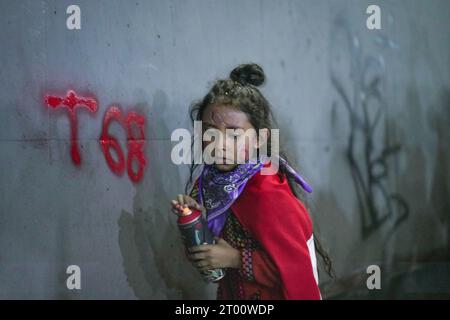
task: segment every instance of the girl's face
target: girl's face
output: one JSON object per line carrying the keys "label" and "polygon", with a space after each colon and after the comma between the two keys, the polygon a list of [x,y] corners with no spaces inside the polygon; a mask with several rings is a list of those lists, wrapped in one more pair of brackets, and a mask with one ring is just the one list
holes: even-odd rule
{"label": "girl's face", "polygon": [[[214,144],[214,151],[210,154],[214,159],[214,165],[221,171],[229,171],[235,168],[238,164],[238,155],[247,162],[249,158],[249,151],[251,147],[256,149],[258,145],[256,134],[251,134],[247,131],[247,139],[244,134],[246,130],[251,129],[255,130],[249,121],[247,115],[238,108],[233,106],[223,105],[210,105],[203,111],[202,123],[203,133],[209,129],[213,129],[218,137],[217,142],[215,137],[211,139],[213,141],[203,141],[203,149],[210,144]],[[235,132],[226,132],[226,129],[235,129]],[[223,164],[215,163],[221,160]],[[208,137],[208,131],[204,136]]]}

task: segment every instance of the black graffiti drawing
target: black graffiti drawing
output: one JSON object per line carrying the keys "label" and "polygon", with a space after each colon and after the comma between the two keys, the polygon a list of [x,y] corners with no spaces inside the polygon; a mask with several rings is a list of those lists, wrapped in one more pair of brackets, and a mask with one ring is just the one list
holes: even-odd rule
{"label": "black graffiti drawing", "polygon": [[[391,191],[387,181],[390,174],[389,159],[400,152],[402,146],[397,143],[392,143],[385,126],[381,121],[382,115],[386,116],[387,104],[383,96],[381,86],[384,80],[384,62],[381,56],[364,56],[358,37],[351,33],[346,23],[341,19],[337,19],[335,23],[334,36],[331,41],[333,53],[339,51],[339,47],[347,45],[350,52],[350,73],[352,90],[346,90],[336,68],[339,61],[332,61],[330,67],[330,80],[340,99],[340,103],[335,102],[333,108],[342,103],[349,117],[350,130],[346,154],[355,188],[361,219],[361,232],[363,239],[367,238],[388,221],[393,222],[389,235],[409,216],[409,208],[407,202],[399,193]],[[337,43],[338,35],[343,37],[345,43]]]}

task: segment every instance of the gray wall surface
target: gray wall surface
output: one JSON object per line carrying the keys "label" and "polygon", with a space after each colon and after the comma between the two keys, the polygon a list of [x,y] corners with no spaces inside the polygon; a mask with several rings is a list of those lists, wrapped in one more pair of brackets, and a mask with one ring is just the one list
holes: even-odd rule
{"label": "gray wall surface", "polygon": [[[177,128],[191,129],[187,110],[192,101],[202,98],[215,79],[226,78],[239,63],[256,62],[264,68],[268,82],[260,89],[275,109],[284,142],[315,190],[307,201],[317,230],[334,263],[338,281],[332,282],[322,271],[321,286],[325,297],[337,298],[362,297],[441,297],[450,295],[449,233],[450,77],[450,1],[349,1],[286,0],[202,1],[64,1],[0,1],[0,299],[215,299],[215,285],[205,283],[186,260],[173,214],[169,210],[169,201],[184,189],[189,168],[171,163],[171,132]],[[133,184],[126,172],[118,177],[108,166],[99,143],[104,115],[113,104],[121,107],[124,112],[135,111],[145,116],[145,156],[148,162],[142,180]],[[64,96],[68,90],[98,100],[98,111],[77,110],[80,166],[71,162],[70,125],[66,110],[47,108],[44,99],[46,94]],[[366,287],[367,266],[374,264],[382,267],[382,290],[369,291]],[[66,267],[75,264],[81,268],[82,290],[66,289]],[[368,30],[366,8],[373,3],[381,7],[382,30]],[[81,8],[81,30],[66,29],[66,8],[73,3]],[[124,129],[114,122],[108,132],[117,137],[126,154],[126,135]]]}

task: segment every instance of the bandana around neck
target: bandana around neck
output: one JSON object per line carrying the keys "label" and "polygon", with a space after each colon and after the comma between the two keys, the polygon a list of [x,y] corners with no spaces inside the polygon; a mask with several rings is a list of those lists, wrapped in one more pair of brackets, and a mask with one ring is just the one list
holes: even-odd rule
{"label": "bandana around neck", "polygon": [[[228,215],[228,210],[233,203],[240,195],[249,179],[261,170],[268,159],[252,163],[248,162],[243,164],[238,164],[233,170],[226,172],[220,171],[213,165],[209,165],[205,164],[198,180],[198,195],[200,202],[207,210],[207,216],[208,226],[215,236],[219,236]],[[297,183],[306,191],[310,193],[312,189],[306,182],[282,157],[278,156],[280,165],[284,165],[287,170],[288,174],[292,175]]]}

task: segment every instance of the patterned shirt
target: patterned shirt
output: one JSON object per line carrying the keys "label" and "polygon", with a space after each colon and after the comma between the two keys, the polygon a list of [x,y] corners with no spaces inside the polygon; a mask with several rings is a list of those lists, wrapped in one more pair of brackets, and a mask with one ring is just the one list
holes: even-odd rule
{"label": "patterned shirt", "polygon": [[241,268],[227,268],[225,277],[219,283],[217,294],[217,299],[238,300],[282,299],[281,284],[277,269],[262,247],[252,236],[239,222],[233,212],[229,209],[226,223],[221,233],[221,237],[234,248],[238,249],[241,253]]}

